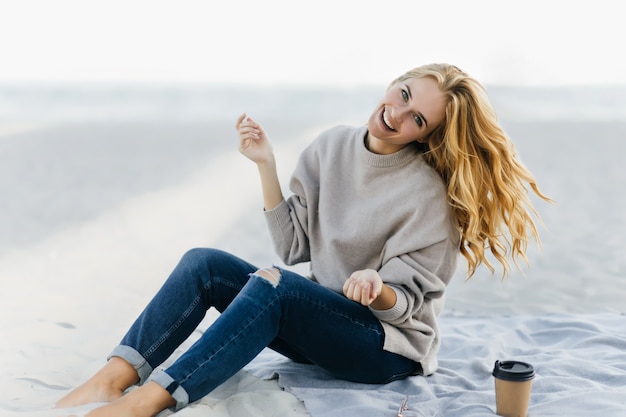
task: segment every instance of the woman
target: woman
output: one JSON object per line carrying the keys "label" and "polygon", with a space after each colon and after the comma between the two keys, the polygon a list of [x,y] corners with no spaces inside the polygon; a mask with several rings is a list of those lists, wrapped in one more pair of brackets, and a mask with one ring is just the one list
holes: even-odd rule
{"label": "woman", "polygon": [[[445,289],[454,272],[459,252],[467,259],[470,277],[481,262],[493,270],[483,251],[488,247],[507,273],[509,260],[524,259],[528,238],[538,238],[532,216],[536,215],[527,195],[526,183],[543,199],[532,176],[517,160],[512,143],[502,131],[481,85],[454,66],[433,63],[410,71],[393,81],[365,127],[338,126],[321,134],[301,155],[289,186],[294,195],[284,200],[278,179],[272,147],[265,129],[244,114],[237,121],[240,152],[257,164],[262,186],[265,216],[276,250],[287,265],[310,261],[311,273],[308,279],[278,267],[258,268],[230,254],[212,249],[194,249],[185,254],[174,271],[110,356],[106,365],[85,383],[61,399],[56,406],[63,407],[98,401],[112,402],[91,412],[89,416],[152,416],[167,408],[179,409],[203,397],[251,361],[263,349],[268,346],[297,362],[317,364],[338,378],[364,383],[384,383],[412,375],[429,375],[436,371],[439,345],[437,318],[443,304]],[[222,314],[189,350],[163,372],[152,373],[193,331],[211,306]],[[124,396],[124,390],[134,385],[141,385]]]}

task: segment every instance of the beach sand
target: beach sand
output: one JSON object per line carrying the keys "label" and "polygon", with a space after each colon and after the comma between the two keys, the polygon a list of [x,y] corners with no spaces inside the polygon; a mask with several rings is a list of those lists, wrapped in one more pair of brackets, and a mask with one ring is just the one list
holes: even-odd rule
{"label": "beach sand", "polygon": [[[0,412],[4,417],[82,415],[96,405],[50,411],[55,401],[101,366],[105,358],[187,249],[200,246],[222,248],[261,266],[279,263],[265,229],[257,172],[251,163],[236,152],[236,138],[233,126],[235,113],[215,122],[194,123],[187,121],[168,123],[149,121],[126,124],[117,122],[83,123],[3,123],[0,143],[3,196],[0,266],[0,370]],[[463,262],[449,288],[446,313],[474,315],[518,315],[522,314],[624,312],[623,301],[626,297],[626,225],[622,214],[626,211],[626,198],[621,191],[626,180],[623,156],[626,152],[626,123],[613,117],[572,120],[557,115],[545,120],[531,120],[532,112],[528,108],[522,118],[515,112],[504,113],[503,124],[516,141],[524,162],[531,168],[544,192],[556,200],[555,204],[536,203],[546,226],[538,226],[544,242],[542,252],[531,245],[529,256],[531,267],[503,282],[482,268],[471,281],[465,282]],[[308,416],[302,402],[279,388],[275,380],[263,381],[243,371],[199,402],[177,413],[182,416]],[[275,143],[280,176],[285,188],[297,154],[333,117],[325,117],[284,127],[272,120],[267,127]],[[369,115],[363,109],[361,120],[352,113],[338,113],[337,122],[358,123]],[[90,137],[94,143],[81,151],[79,137]],[[217,132],[225,140],[210,144],[202,142]],[[199,332],[217,316],[210,310]],[[155,150],[147,139],[156,137],[162,146]],[[172,145],[184,141],[187,137],[186,153]],[[282,115],[298,111],[284,105]],[[198,331],[174,356],[199,335]],[[294,269],[306,274],[306,264]]]}

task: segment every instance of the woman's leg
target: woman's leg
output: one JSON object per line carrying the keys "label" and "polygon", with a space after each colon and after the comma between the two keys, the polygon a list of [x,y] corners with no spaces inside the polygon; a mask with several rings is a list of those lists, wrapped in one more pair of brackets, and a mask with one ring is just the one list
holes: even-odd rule
{"label": "woman's leg", "polygon": [[[152,416],[155,412],[135,413],[131,411],[148,398],[148,392],[169,393],[179,409],[207,394],[246,365],[267,345],[320,365],[337,377],[365,383],[382,383],[411,374],[419,366],[415,362],[383,350],[384,333],[381,325],[368,309],[338,294],[294,273],[271,268],[253,273],[245,285],[228,306],[215,295],[219,293],[237,293],[233,280],[225,280],[221,274],[215,274],[209,281],[202,279],[191,280],[203,283],[191,299],[183,291],[180,296],[190,302],[173,326],[169,318],[166,324],[159,325],[160,318],[140,317],[133,328],[146,328],[147,333],[154,333],[153,326],[165,330],[167,337],[151,338],[139,337],[142,351],[152,358],[159,357],[166,358],[168,339],[181,334],[177,329],[187,326],[180,324],[194,316],[199,303],[218,306],[222,313],[197,342],[165,371],[154,376],[149,383],[107,406],[94,410],[91,416]],[[211,275],[205,268],[193,268],[195,273],[184,273],[192,276],[200,271],[200,275]],[[134,364],[139,375],[144,364]],[[153,369],[157,361],[145,359]],[[124,338],[133,341],[133,337]],[[195,301],[198,296],[202,301]]]}
{"label": "woman's leg", "polygon": [[140,315],[122,340],[119,346],[115,348],[105,366],[86,382],[57,402],[56,407],[67,407],[91,402],[110,401],[120,397],[126,388],[138,383],[143,383],[156,367],[166,360],[177,347],[188,338],[205,316],[206,310],[213,306],[222,312],[246,283],[250,273],[256,271],[255,267],[228,253],[211,249],[193,249],[186,253],[162,287]]}
{"label": "woman's leg", "polygon": [[195,344],[165,371],[156,375],[152,380],[168,391],[176,401],[176,410],[206,395],[245,366],[267,346],[319,365],[339,378],[365,383],[383,383],[409,375],[420,366],[413,361],[383,350],[384,334],[381,324],[367,308],[292,272],[271,268],[253,273],[244,288]]}
{"label": "woman's leg", "polygon": [[[300,281],[304,289],[297,294],[291,294],[289,306],[277,336],[270,345],[272,349],[289,357],[304,358],[301,362],[307,362],[315,364],[329,372],[333,377],[354,382],[370,384],[383,384],[421,372],[421,365],[417,362],[383,349],[385,338],[384,330],[380,322],[367,307],[348,299],[342,294],[337,293],[308,280]],[[281,271],[286,278],[295,274],[288,271]]]}
{"label": "woman's leg", "polygon": [[144,382],[156,367],[162,363],[194,332],[205,316],[208,309],[214,306],[220,313],[226,309],[248,281],[250,274],[258,269],[254,266],[229,253],[214,249],[192,249],[186,253],[159,291],[136,320],[122,340],[119,346],[114,349],[110,356],[118,356],[126,359],[135,366],[140,378],[140,383]]}
{"label": "woman's leg", "polygon": [[55,406],[59,408],[72,406],[94,402],[105,402],[112,401],[122,396],[125,389],[139,381],[139,378],[133,366],[126,361],[120,358],[114,357],[109,361],[95,374],[84,383],[69,393],[58,401]]}

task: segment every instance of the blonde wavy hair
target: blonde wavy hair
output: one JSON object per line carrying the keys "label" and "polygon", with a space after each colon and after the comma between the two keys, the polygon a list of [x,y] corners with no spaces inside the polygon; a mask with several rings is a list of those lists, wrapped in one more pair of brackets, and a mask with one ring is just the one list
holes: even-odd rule
{"label": "blonde wavy hair", "polygon": [[526,252],[530,236],[541,245],[534,218],[539,217],[529,198],[527,184],[543,200],[552,201],[539,190],[531,172],[519,160],[513,143],[500,126],[485,89],[481,84],[456,67],[448,64],[430,64],[413,69],[394,80],[391,85],[413,78],[430,77],[436,81],[446,100],[444,121],[427,137],[424,156],[426,160],[442,177],[447,185],[447,195],[461,235],[460,251],[468,263],[468,278],[472,277],[479,265],[484,264],[492,273],[496,270],[485,255],[488,248],[495,258],[503,267],[503,278],[510,270],[509,258],[519,267],[518,259],[523,259],[527,264]]}

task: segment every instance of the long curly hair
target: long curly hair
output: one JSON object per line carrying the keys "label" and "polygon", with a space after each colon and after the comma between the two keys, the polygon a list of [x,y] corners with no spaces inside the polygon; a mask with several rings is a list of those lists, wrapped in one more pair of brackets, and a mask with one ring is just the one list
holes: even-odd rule
{"label": "long curly hair", "polygon": [[533,238],[540,246],[540,240],[534,219],[539,217],[529,198],[527,185],[543,200],[552,201],[540,191],[532,174],[520,161],[513,143],[500,126],[486,91],[482,85],[455,66],[446,64],[430,64],[410,70],[395,80],[390,85],[412,78],[431,77],[437,82],[446,100],[444,121],[427,137],[424,158],[443,178],[447,186],[448,198],[460,232],[460,251],[468,263],[468,278],[472,277],[479,265],[484,264],[492,273],[496,270],[486,257],[487,248],[503,268],[503,278],[510,270],[510,258],[519,269],[518,258],[528,262],[526,255],[529,238]]}

